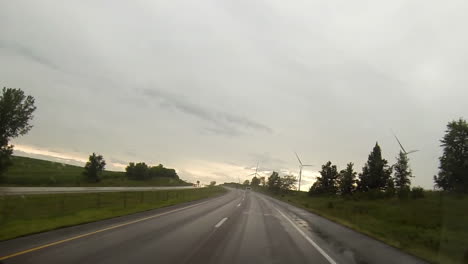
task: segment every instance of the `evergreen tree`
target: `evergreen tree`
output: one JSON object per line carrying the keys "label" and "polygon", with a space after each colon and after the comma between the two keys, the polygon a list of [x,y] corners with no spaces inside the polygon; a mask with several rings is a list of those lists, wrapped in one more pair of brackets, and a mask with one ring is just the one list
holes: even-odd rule
{"label": "evergreen tree", "polygon": [[347,168],[346,169],[341,171],[340,173],[339,180],[339,190],[342,196],[343,195],[348,195],[352,194],[355,190],[356,176],[357,173],[354,171],[353,166],[354,164],[351,162],[347,164]]}
{"label": "evergreen tree", "polygon": [[[394,196],[396,191],[395,186],[394,180],[390,177],[387,180],[387,182],[385,192],[387,196],[388,197],[392,197]],[[404,188],[406,188],[405,186]],[[409,190],[409,187],[408,188]]]}
{"label": "evergreen tree", "polygon": [[364,167],[362,172],[359,176],[358,190],[364,192],[371,190],[385,190],[391,177],[392,168],[388,166],[388,161],[382,158],[381,149],[377,142],[373,149],[368,158],[368,160]]}
{"label": "evergreen tree", "polygon": [[407,156],[404,152],[400,151],[398,156],[397,159],[397,163],[393,166],[394,170],[394,180],[395,186],[397,190],[408,189],[409,189],[411,182],[410,178],[413,177],[412,172],[409,166],[409,160]]}

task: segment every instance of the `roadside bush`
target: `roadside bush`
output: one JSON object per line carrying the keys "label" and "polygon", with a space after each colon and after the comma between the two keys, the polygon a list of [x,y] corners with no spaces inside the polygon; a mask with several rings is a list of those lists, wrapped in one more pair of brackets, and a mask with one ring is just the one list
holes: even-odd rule
{"label": "roadside bush", "polygon": [[384,199],[389,196],[388,195],[386,192],[375,189],[373,189],[366,192],[357,192],[353,194],[353,198],[356,200],[369,200]]}
{"label": "roadside bush", "polygon": [[397,193],[399,199],[400,199],[404,200],[409,198],[411,191],[409,187],[407,186],[400,188]]}
{"label": "roadside bush", "polygon": [[386,186],[385,194],[386,198],[391,198],[395,196],[396,191],[394,183],[392,178],[389,178],[387,182],[387,188]]}
{"label": "roadside bush", "polygon": [[424,198],[425,194],[424,196],[424,189],[421,187],[413,187],[411,191],[411,197],[414,199]]}

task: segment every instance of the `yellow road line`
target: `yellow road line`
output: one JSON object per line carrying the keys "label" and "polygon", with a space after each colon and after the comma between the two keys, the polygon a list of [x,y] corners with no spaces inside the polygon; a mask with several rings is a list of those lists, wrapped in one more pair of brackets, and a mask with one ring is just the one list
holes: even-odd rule
{"label": "yellow road line", "polygon": [[204,202],[193,205],[180,208],[166,212],[142,218],[121,224],[116,225],[112,226],[102,229],[87,233],[69,238],[54,242],[40,246],[32,248],[22,251],[8,255],[0,257],[0,261],[31,252],[50,247],[56,245],[88,236],[110,230],[129,225],[161,216],[176,212],[204,204],[210,201],[206,201]]}

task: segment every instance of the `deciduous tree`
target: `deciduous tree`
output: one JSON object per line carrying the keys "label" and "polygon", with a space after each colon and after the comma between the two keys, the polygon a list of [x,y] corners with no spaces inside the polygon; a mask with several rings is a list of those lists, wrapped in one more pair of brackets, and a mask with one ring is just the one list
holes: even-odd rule
{"label": "deciduous tree", "polygon": [[261,176],[263,177],[260,177],[260,186],[261,184],[264,188],[266,185],[266,181],[265,177]]}
{"label": "deciduous tree", "polygon": [[34,104],[35,100],[32,96],[26,96],[21,89],[9,88],[4,87],[0,96],[0,181],[1,183],[3,173],[11,163],[10,157],[12,156],[14,146],[9,144],[10,140],[21,135],[25,135],[32,127],[30,123],[33,117],[33,113],[36,109]]}
{"label": "deciduous tree", "polygon": [[87,178],[88,181],[93,182],[99,182],[100,180],[100,176],[105,167],[106,163],[102,155],[96,155],[94,152],[93,154],[89,156],[89,160],[86,164],[84,168],[85,169],[83,173]]}
{"label": "deciduous tree", "polygon": [[277,193],[280,191],[281,185],[281,180],[278,173],[274,171],[273,171],[271,175],[269,176],[267,184],[269,190],[275,193]]}
{"label": "deciduous tree", "polygon": [[252,187],[253,186],[254,187],[259,186],[260,182],[260,179],[255,176],[254,176],[251,181],[250,183]]}
{"label": "deciduous tree", "polygon": [[149,166],[144,162],[136,163],[130,162],[126,169],[126,174],[127,178],[135,180],[149,180],[155,178],[171,178],[179,180],[179,177],[174,169],[165,168],[161,163],[157,166]]}
{"label": "deciduous tree", "polygon": [[297,179],[295,176],[291,175],[286,175],[282,177],[280,177],[280,189],[284,191],[292,190],[296,188]]}
{"label": "deciduous tree", "polygon": [[437,176],[434,176],[434,180],[437,186],[442,189],[447,191],[468,192],[468,125],[465,119],[460,118],[459,120],[450,122],[448,123],[446,133],[441,141],[443,149],[443,154],[440,158],[439,172]]}

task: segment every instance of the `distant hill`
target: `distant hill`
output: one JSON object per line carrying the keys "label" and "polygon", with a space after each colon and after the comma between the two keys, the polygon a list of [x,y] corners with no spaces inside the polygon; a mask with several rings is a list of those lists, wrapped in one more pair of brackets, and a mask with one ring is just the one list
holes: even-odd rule
{"label": "distant hill", "polygon": [[170,178],[158,178],[147,181],[142,181],[128,180],[125,175],[125,172],[107,171],[103,171],[101,183],[88,183],[83,176],[83,167],[43,160],[25,157],[13,156],[12,159],[13,164],[5,173],[5,182],[0,185],[7,186],[169,186],[192,185],[184,181]]}

